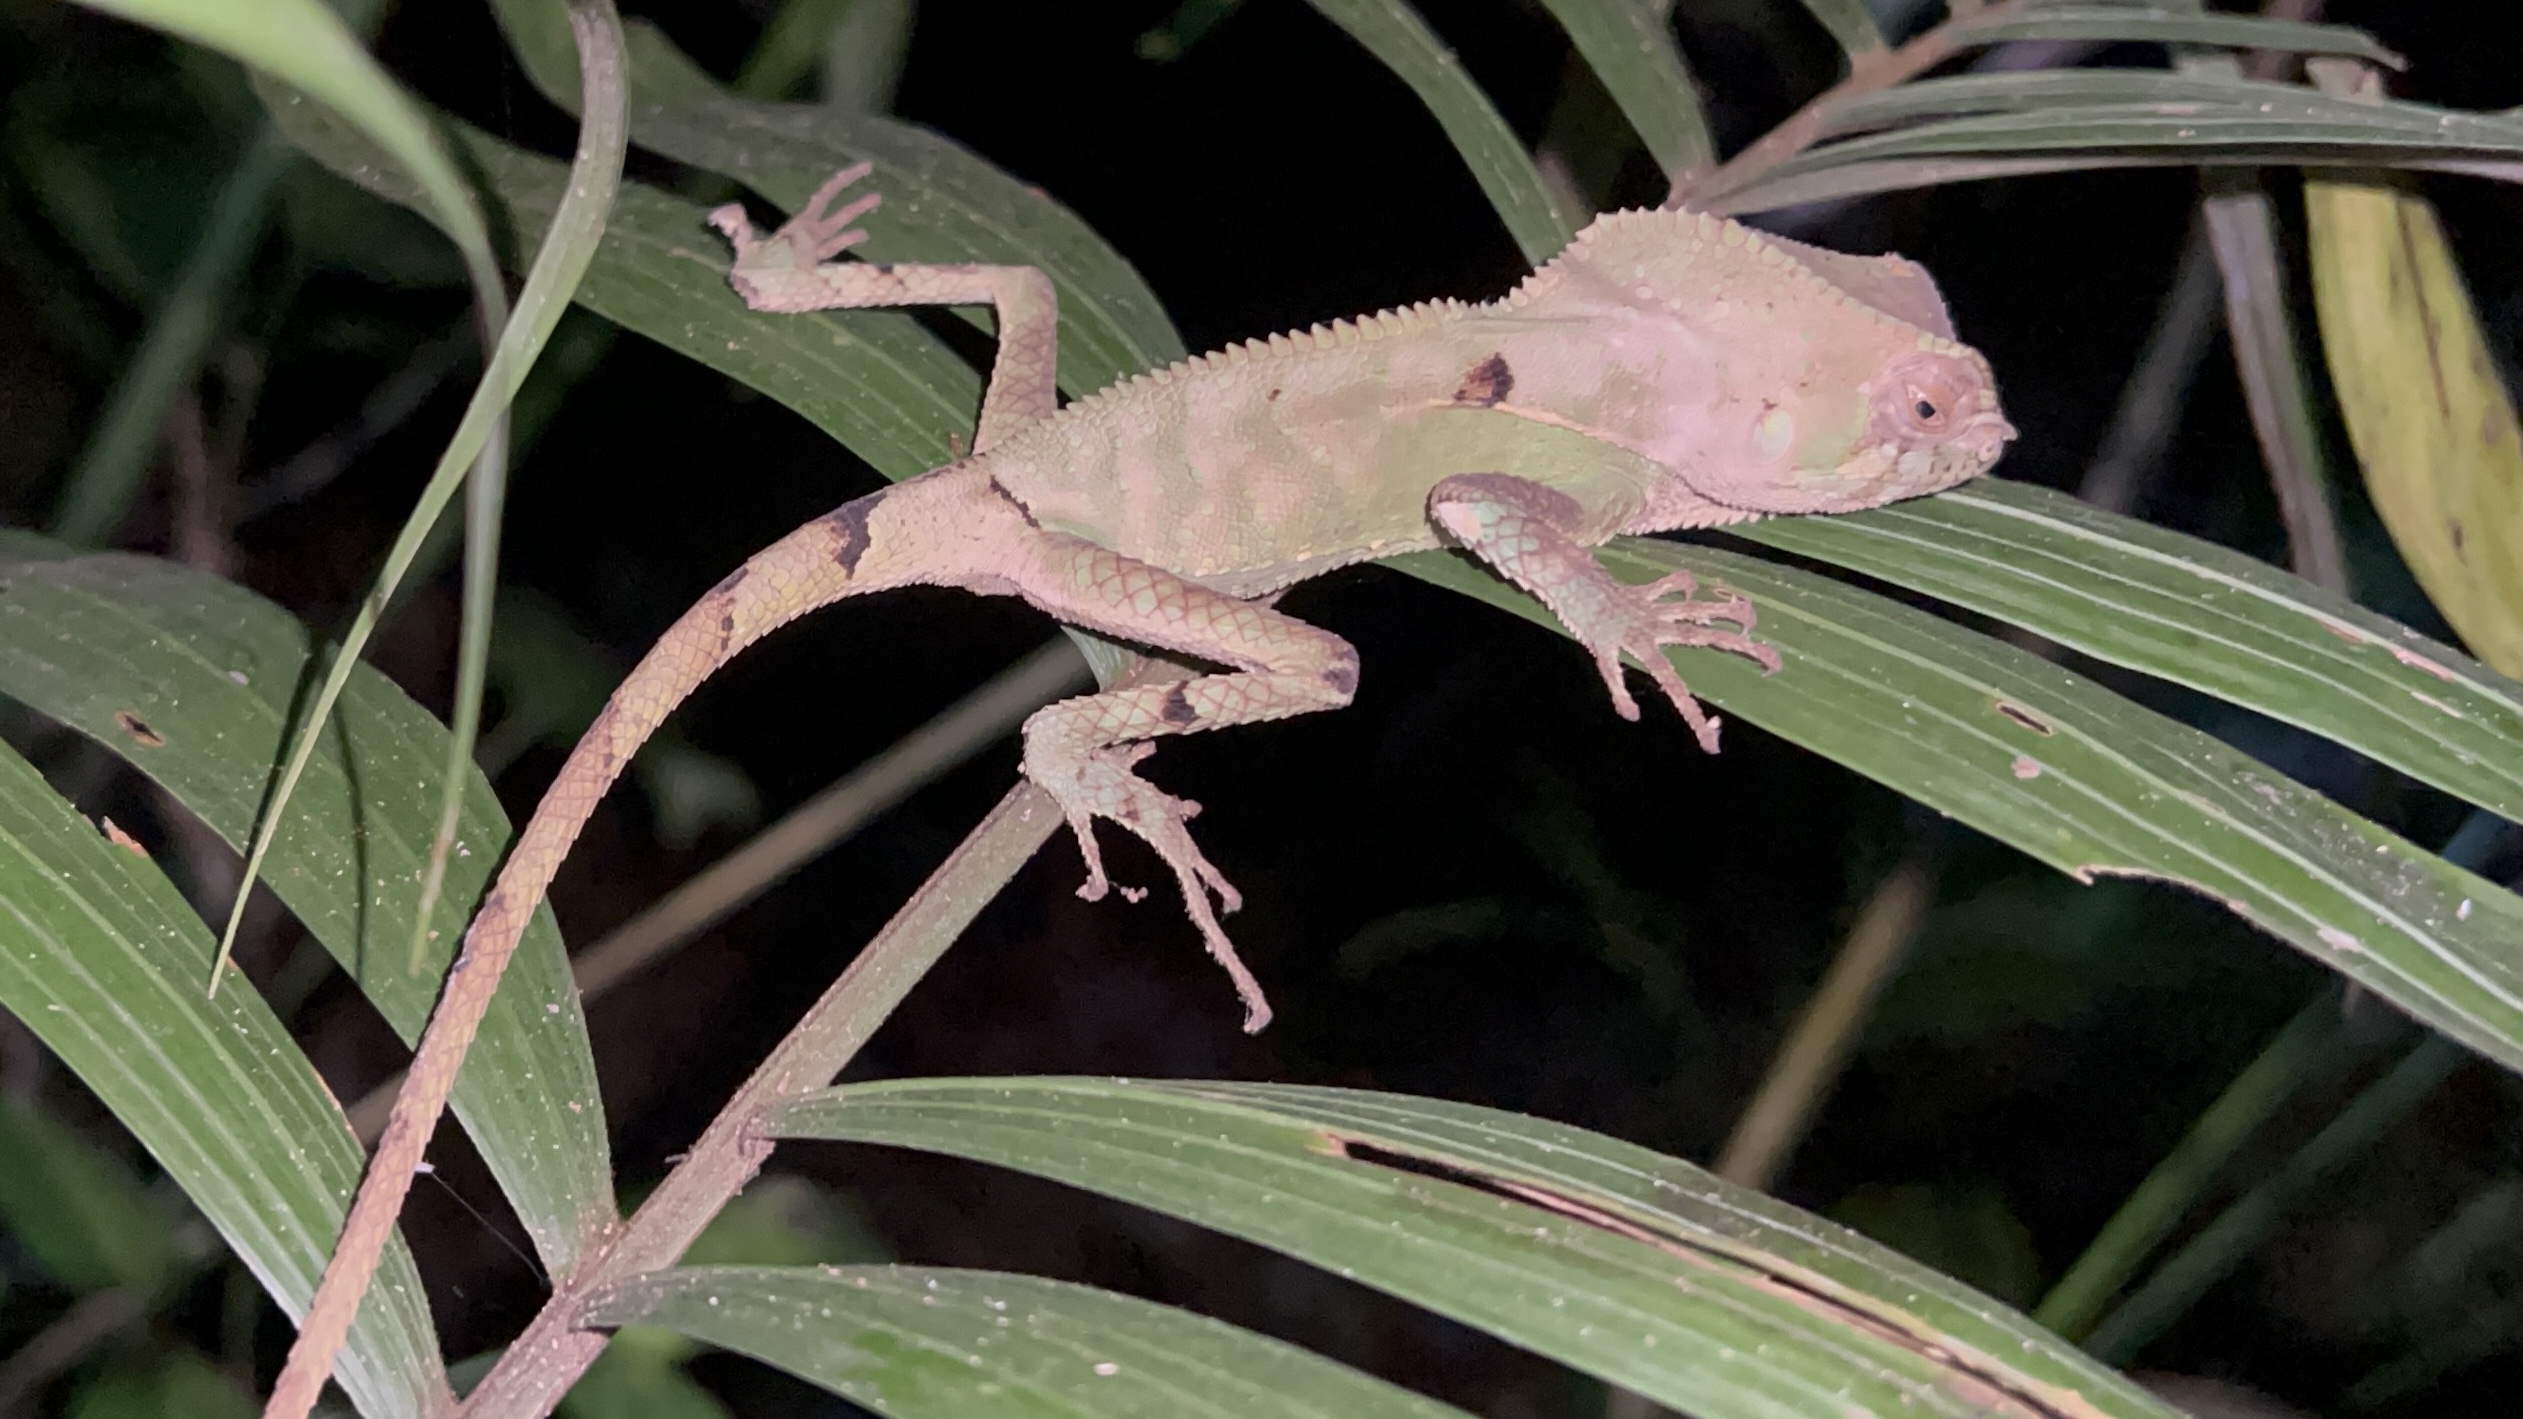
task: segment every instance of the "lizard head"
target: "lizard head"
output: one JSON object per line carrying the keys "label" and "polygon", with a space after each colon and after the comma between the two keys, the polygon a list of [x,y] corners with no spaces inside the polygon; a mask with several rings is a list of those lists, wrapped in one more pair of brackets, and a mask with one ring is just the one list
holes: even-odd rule
{"label": "lizard head", "polygon": [[1938,336],[1916,331],[1903,349],[1898,341],[1858,340],[1837,348],[1811,349],[1805,375],[1780,396],[1764,397],[1736,423],[1734,457],[1720,453],[1689,479],[1719,484],[1698,491],[1730,505],[1761,512],[1844,512],[1938,491],[1986,473],[2017,432],[2000,411],[1993,376],[1978,352]]}
{"label": "lizard head", "polygon": [[1762,233],[1710,214],[1668,210],[1607,216],[1583,233],[1564,259],[1531,282],[1525,300],[1535,312],[1575,312],[1600,334],[1589,347],[1590,383],[1565,402],[1671,471],[1666,525],[1714,523],[1767,514],[1847,512],[1941,490],[1987,472],[2017,432],[2001,412],[1991,368],[1982,354],[1956,340],[1946,304],[1924,268],[1896,256],[1857,257]]}

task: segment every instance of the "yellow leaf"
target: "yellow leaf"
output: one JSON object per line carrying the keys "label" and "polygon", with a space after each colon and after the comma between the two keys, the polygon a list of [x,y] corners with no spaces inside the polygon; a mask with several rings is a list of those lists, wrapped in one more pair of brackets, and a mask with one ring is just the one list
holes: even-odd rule
{"label": "yellow leaf", "polygon": [[2306,182],[2312,276],[2323,343],[2342,411],[2372,499],[2398,548],[2435,604],[2476,655],[2509,675],[2523,675],[2523,442],[2514,412],[2433,209],[2422,197],[2382,182],[2339,176]]}

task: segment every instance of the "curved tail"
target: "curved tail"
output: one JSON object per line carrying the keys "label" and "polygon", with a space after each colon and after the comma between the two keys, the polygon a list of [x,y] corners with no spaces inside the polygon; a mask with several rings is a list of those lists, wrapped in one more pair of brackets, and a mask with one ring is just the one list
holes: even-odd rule
{"label": "curved tail", "polygon": [[465,938],[279,1380],[265,1410],[266,1419],[305,1419],[328,1378],[479,1024],[522,933],[576,837],[631,757],[680,703],[740,650],[787,622],[846,596],[921,582],[975,585],[966,550],[976,525],[1015,515],[976,466],[962,464],[856,500],[792,532],[748,561],[689,609],[648,652],[579,741],[517,841]]}

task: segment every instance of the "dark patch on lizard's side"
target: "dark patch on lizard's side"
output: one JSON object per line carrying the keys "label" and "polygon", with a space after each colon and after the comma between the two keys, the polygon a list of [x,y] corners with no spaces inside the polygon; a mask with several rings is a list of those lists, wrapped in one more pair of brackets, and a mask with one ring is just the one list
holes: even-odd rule
{"label": "dark patch on lizard's side", "polygon": [[826,516],[825,521],[832,529],[835,539],[832,557],[846,575],[853,575],[869,544],[868,522],[876,501],[875,497],[856,499],[842,506]]}
{"label": "dark patch on lizard's side", "polygon": [[1455,403],[1486,408],[1495,406],[1505,400],[1511,391],[1514,383],[1512,371],[1501,354],[1493,353],[1467,371],[1454,396]]}
{"label": "dark patch on lizard's side", "polygon": [[733,593],[749,576],[749,568],[740,566],[725,577],[712,590],[711,595],[721,596]]}
{"label": "dark patch on lizard's side", "polygon": [[1185,684],[1179,682],[1169,687],[1160,707],[1159,714],[1162,721],[1168,725],[1178,728],[1186,728],[1197,722],[1198,712],[1188,699]]}
{"label": "dark patch on lizard's side", "polygon": [[1359,680],[1359,663],[1355,650],[1344,647],[1345,653],[1333,661],[1320,675],[1320,680],[1327,688],[1344,697],[1354,696]]}

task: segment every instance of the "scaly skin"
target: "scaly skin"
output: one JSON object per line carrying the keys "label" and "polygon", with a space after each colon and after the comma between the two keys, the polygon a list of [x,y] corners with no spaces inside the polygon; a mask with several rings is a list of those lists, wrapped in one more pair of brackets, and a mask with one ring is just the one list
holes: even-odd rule
{"label": "scaly skin", "polygon": [[1132,772],[1158,737],[1338,708],[1355,693],[1358,658],[1345,641],[1251,600],[1342,564],[1454,543],[1541,599],[1592,655],[1620,714],[1637,719],[1621,658],[1634,657],[1713,753],[1718,733],[1662,652],[1677,644],[1725,649],[1777,670],[1777,653],[1749,638],[1755,613],[1739,595],[1701,600],[1687,575],[1633,588],[1610,579],[1589,551],[1617,533],[1718,525],[1770,514],[1853,510],[1943,488],[1985,471],[2010,437],[1985,360],[1956,342],[1932,281],[1908,262],[1819,251],[1688,211],[1612,214],[1507,297],[1484,305],[1438,302],[1250,343],[1133,379],[1059,411],[1053,380],[1056,318],[1051,284],[1032,268],[836,263],[875,197],[826,211],[865,166],[842,172],[768,239],[731,206],[711,217],[737,248],[732,283],[762,311],[988,302],[998,313],[999,344],[972,457],[843,506],[759,553],[686,612],[643,659],[575,749],[517,842],[464,943],[266,1414],[303,1419],[321,1389],[487,1004],[530,915],[598,801],[663,718],[732,656],[781,624],[848,595],[917,583],[1021,597],[1067,623],[1229,669],[1173,684],[1088,695],[1046,707],[1026,722],[1024,771],[1059,801],[1085,853],[1089,899],[1109,890],[1092,822],[1108,818],[1147,840],[1174,872],[1188,912],[1260,1029],[1269,1009],[1216,919],[1239,899],[1183,827],[1198,806],[1162,793]]}

